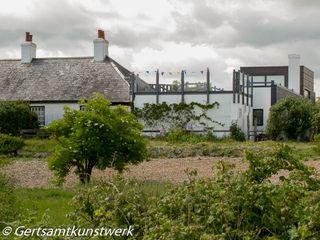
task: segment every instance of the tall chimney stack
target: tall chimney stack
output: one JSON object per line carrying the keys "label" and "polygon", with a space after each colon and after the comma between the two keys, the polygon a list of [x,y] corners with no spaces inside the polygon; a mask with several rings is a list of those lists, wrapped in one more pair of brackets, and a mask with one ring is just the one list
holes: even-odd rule
{"label": "tall chimney stack", "polygon": [[297,94],[300,94],[300,55],[296,54],[289,54],[288,57],[289,62],[288,69],[288,87],[289,89],[293,89]]}
{"label": "tall chimney stack", "polygon": [[100,61],[104,61],[105,59],[108,55],[108,48],[109,44],[107,40],[105,40],[105,34],[103,30],[98,30],[98,38],[93,41],[94,45],[94,60],[99,62]]}
{"label": "tall chimney stack", "polygon": [[21,63],[31,63],[33,58],[37,57],[36,56],[36,43],[35,45],[32,41],[32,35],[29,33],[31,32],[26,32],[25,38],[25,42],[21,44]]}

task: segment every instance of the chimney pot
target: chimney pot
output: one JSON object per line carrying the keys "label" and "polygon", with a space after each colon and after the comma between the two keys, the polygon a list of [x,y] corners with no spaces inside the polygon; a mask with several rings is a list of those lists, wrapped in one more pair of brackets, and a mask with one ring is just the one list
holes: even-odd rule
{"label": "chimney pot", "polygon": [[105,34],[103,30],[98,30],[98,38],[105,39]]}
{"label": "chimney pot", "polygon": [[29,35],[30,37],[30,32],[26,32],[25,35],[25,41],[28,42],[30,41],[29,38],[30,40]]}

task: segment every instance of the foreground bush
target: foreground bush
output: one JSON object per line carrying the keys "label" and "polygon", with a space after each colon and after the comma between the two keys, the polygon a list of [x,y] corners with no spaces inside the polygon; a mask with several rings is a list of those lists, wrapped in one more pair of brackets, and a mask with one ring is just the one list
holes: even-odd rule
{"label": "foreground bush", "polygon": [[21,150],[24,145],[24,140],[18,137],[15,137],[3,134],[0,134],[0,154],[10,154],[17,155],[18,151]]}
{"label": "foreground bush", "polygon": [[58,142],[58,145],[54,153],[49,160],[49,168],[54,171],[61,182],[68,173],[72,167],[76,167],[76,173],[82,183],[89,183],[93,168],[104,169],[108,167],[113,168],[121,172],[127,164],[137,164],[146,158],[146,147],[145,140],[141,135],[142,125],[138,123],[134,115],[129,112],[125,107],[119,106],[111,109],[110,102],[106,100],[103,95],[97,94],[86,102],[81,101],[85,111],[66,109],[63,119],[57,120],[50,124],[47,129]]}
{"label": "foreground bush", "polygon": [[267,133],[270,138],[274,140],[283,140],[287,139],[298,140],[311,140],[311,129],[313,125],[314,113],[314,105],[308,100],[303,98],[293,97],[287,97],[274,105],[270,108],[269,117],[267,123]]}
{"label": "foreground bush", "polygon": [[[171,187],[165,195],[151,197],[140,188],[138,183],[116,178],[111,182],[107,182],[97,187],[87,189],[74,199],[74,203],[77,208],[72,217],[80,226],[102,227],[107,225],[111,227],[124,227],[133,226],[136,239],[227,239],[318,239],[320,228],[320,182],[313,170],[307,167],[294,157],[290,148],[286,146],[279,146],[266,157],[262,158],[260,153],[247,152],[246,159],[249,163],[249,170],[236,175],[232,166],[220,163],[217,174],[211,179],[197,179],[194,173],[189,173],[189,181],[176,187]],[[281,170],[291,171],[289,176],[279,178],[279,184],[270,183],[270,177]]]}
{"label": "foreground bush", "polygon": [[0,101],[0,133],[18,135],[21,129],[36,129],[39,127],[38,124],[37,117],[36,113],[31,112],[30,108],[28,104],[24,102],[2,101]]}

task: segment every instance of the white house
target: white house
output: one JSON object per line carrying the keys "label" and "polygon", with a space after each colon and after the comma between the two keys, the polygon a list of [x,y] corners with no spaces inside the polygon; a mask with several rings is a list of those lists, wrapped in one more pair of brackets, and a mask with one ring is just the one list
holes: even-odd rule
{"label": "white house", "polygon": [[[158,103],[165,102],[169,103],[190,102],[208,103],[219,102],[219,107],[208,111],[209,117],[222,124],[212,124],[215,134],[221,136],[228,134],[230,125],[234,122],[245,132],[248,138],[252,135],[253,130],[264,132],[270,107],[281,99],[289,95],[306,97],[314,101],[315,97],[313,72],[304,66],[300,66],[300,56],[295,54],[289,56],[289,66],[282,66],[242,67],[237,71],[233,71],[232,90],[218,90],[211,86],[209,68],[207,72],[207,82],[194,88],[190,87],[184,80],[185,72],[181,70],[181,86],[176,86],[169,84],[160,84],[159,70],[156,75],[156,84],[148,84],[108,56],[108,43],[102,30],[98,30],[98,37],[93,42],[93,57],[43,58],[36,58],[36,44],[32,42],[32,36],[27,32],[25,42],[21,44],[21,59],[12,59],[0,60],[0,100],[20,100],[29,101],[32,110],[38,114],[40,125],[46,125],[54,120],[62,117],[66,105],[74,109],[82,108],[78,103],[79,99],[88,98],[93,92],[99,92],[103,94],[114,104],[130,105],[141,109],[145,103]],[[191,130],[197,131],[202,130],[202,126],[191,126]],[[160,129],[144,129],[151,131],[156,131]]]}
{"label": "white house", "polygon": [[264,131],[266,126],[270,107],[286,96],[291,96],[304,97],[310,99],[311,101],[315,101],[314,83],[314,74],[311,70],[304,66],[300,66],[300,56],[296,54],[290,54],[288,57],[288,66],[270,66],[248,67],[241,67],[240,71],[251,76],[253,83],[253,104],[252,108],[253,114],[252,124],[254,125],[254,119],[255,119],[258,131]]}
{"label": "white house", "polygon": [[98,38],[93,41],[94,51],[93,57],[42,58],[36,58],[36,44],[32,42],[32,35],[27,32],[25,42],[21,44],[21,59],[12,59],[0,60],[0,100],[22,100],[29,101],[31,106],[31,110],[38,114],[40,125],[46,125],[54,120],[62,117],[64,112],[64,105],[76,109],[80,108],[78,101],[84,97],[88,98],[93,92],[99,92],[103,94],[114,104],[119,104],[130,105],[130,87],[129,80],[131,72],[108,56],[108,42],[105,38],[103,30],[98,30]]}

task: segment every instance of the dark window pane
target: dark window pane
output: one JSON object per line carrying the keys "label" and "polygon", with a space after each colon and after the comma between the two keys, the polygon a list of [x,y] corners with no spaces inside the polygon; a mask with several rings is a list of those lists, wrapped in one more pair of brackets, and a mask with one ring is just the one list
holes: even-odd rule
{"label": "dark window pane", "polygon": [[253,124],[254,126],[256,122],[257,126],[263,126],[263,109],[253,109]]}

